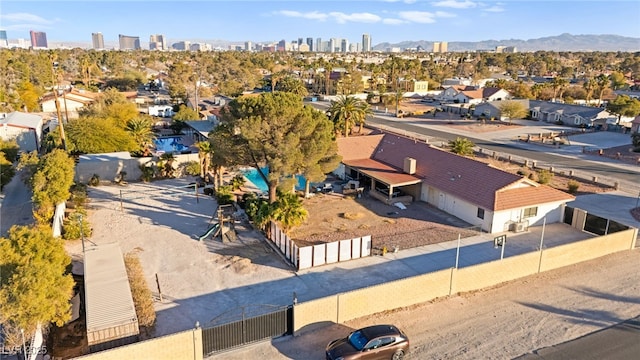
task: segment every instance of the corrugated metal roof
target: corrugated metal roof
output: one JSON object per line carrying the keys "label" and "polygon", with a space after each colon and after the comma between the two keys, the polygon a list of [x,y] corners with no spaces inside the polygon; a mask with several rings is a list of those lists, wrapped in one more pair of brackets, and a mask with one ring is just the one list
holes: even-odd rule
{"label": "corrugated metal roof", "polygon": [[6,124],[12,126],[34,129],[36,129],[43,124],[43,120],[41,116],[28,113],[17,112],[13,112],[9,113],[4,117],[0,119],[0,124]]}
{"label": "corrugated metal roof", "polygon": [[95,247],[87,248],[84,257],[85,275],[85,294],[86,324],[88,332],[106,329],[126,324],[137,322],[137,318],[121,249],[117,243],[100,245]]}

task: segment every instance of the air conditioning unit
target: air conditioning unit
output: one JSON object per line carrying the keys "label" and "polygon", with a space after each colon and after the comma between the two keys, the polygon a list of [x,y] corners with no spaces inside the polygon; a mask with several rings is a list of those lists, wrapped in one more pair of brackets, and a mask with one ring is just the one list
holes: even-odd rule
{"label": "air conditioning unit", "polygon": [[525,222],[518,222],[513,224],[513,231],[517,233],[526,231],[527,229],[527,223]]}

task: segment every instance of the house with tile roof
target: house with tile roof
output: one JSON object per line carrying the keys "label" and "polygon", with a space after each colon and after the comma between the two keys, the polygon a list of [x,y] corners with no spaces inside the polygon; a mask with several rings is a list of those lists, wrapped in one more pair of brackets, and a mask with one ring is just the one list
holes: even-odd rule
{"label": "house with tile roof", "polygon": [[565,204],[574,199],[572,195],[490,166],[484,163],[433,147],[423,141],[389,133],[379,133],[361,137],[338,138],[338,153],[343,157],[342,164],[333,174],[346,180],[357,180],[369,195],[390,204],[401,202],[408,204],[413,201],[424,201],[490,233],[495,233],[541,225],[545,219],[548,224],[562,221]]}
{"label": "house with tile roof", "polygon": [[[555,123],[559,121],[568,126],[583,127],[591,127],[597,124],[604,124],[608,120],[616,117],[603,108],[587,106],[526,99],[515,99],[509,101],[517,101],[523,104],[529,111],[530,119]],[[480,116],[500,118],[500,107],[501,101],[490,101],[476,105],[472,116]]]}
{"label": "house with tile roof", "polygon": [[[63,114],[68,113],[71,118],[77,117],[77,113],[80,108],[87,106],[96,101],[100,94],[78,89],[73,89],[69,90],[64,90],[58,97],[60,109]],[[43,112],[56,113],[55,96],[53,93],[49,93],[42,98],[40,102]]]}
{"label": "house with tile roof", "polygon": [[473,90],[464,90],[460,91],[453,97],[453,101],[459,103],[478,104],[483,102],[504,100],[510,98],[509,92],[503,89],[492,87],[486,87]]}
{"label": "house with tile roof", "polygon": [[16,141],[21,151],[29,152],[40,149],[43,130],[43,118],[38,115],[27,113],[15,112],[9,113],[0,113],[0,138],[5,141]]}

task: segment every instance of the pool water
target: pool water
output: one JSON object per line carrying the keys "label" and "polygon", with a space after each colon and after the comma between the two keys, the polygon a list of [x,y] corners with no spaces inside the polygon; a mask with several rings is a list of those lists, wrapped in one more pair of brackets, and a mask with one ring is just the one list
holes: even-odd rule
{"label": "pool water", "polygon": [[182,145],[182,138],[178,136],[172,137],[166,137],[158,138],[154,139],[154,142],[156,151],[161,151],[167,153],[171,153],[175,152],[179,153],[183,151],[188,150],[188,146]]}
{"label": "pool water", "polygon": [[[240,171],[241,173],[260,190],[265,192],[268,191],[268,186],[259,173],[257,169],[253,168],[248,168]],[[300,175],[296,175],[297,182],[295,186],[296,190],[304,190],[305,186],[305,180],[304,176]],[[268,174],[268,167],[264,167],[260,169],[266,174]]]}

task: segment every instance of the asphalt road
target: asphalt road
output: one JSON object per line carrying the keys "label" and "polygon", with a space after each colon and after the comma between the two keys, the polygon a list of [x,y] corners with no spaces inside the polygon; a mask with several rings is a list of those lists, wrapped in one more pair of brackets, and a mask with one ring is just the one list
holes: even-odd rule
{"label": "asphalt road", "polygon": [[598,360],[602,359],[617,360],[637,359],[640,355],[640,317],[636,317],[615,326],[586,335],[577,339],[546,348],[536,350],[532,353],[516,358],[518,360],[562,360],[567,359]]}
{"label": "asphalt road", "polygon": [[[630,184],[637,184],[640,177],[640,167],[636,172],[627,168],[617,167],[604,162],[587,161],[574,157],[561,156],[551,153],[526,149],[512,145],[497,143],[493,141],[479,138],[465,136],[476,145],[489,150],[506,153],[521,157],[530,159],[556,167],[567,167],[582,172],[590,173],[596,176],[609,178]],[[445,141],[454,140],[460,135],[411,124],[407,122],[398,122],[393,120],[394,118],[387,116],[374,115],[367,118],[367,124],[371,126],[381,126],[394,128],[401,131],[415,133],[433,138],[437,141]],[[312,105],[318,109],[325,110],[329,105],[323,102],[313,102]]]}

